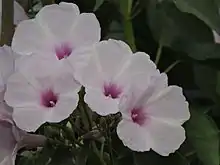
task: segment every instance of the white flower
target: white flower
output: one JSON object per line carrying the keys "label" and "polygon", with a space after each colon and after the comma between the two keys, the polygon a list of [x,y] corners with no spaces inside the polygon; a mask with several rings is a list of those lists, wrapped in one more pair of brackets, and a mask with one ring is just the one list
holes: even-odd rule
{"label": "white flower", "polygon": [[7,87],[5,95],[5,99],[9,106],[14,107],[13,118],[17,126],[21,129],[27,131],[35,131],[42,124],[46,122],[59,122],[68,117],[73,111],[76,107],[78,102],[78,93],[80,86],[74,79],[71,73],[63,67],[57,63],[52,63],[45,58],[40,58],[39,56],[31,55],[21,62],[17,70],[9,79],[7,83]]}
{"label": "white flower", "polygon": [[[159,74],[154,63],[150,59],[148,55],[142,52],[140,52],[133,54],[128,45],[121,41],[111,40],[106,41],[102,41],[96,45],[91,53],[90,52],[85,61],[85,65],[81,64],[81,68],[78,68],[76,74],[76,78],[86,89],[85,101],[90,107],[93,110],[99,114],[104,116],[109,114],[113,114],[118,112],[118,103],[120,98],[126,90],[131,84],[139,85],[143,85],[148,82],[149,77],[155,74]],[[70,56],[70,63],[72,58]]]}
{"label": "white flower", "polygon": [[63,61],[62,59],[65,59],[69,56],[75,56],[79,55],[82,50],[100,41],[101,29],[99,23],[96,17],[93,13],[80,13],[80,12],[76,4],[61,2],[59,5],[57,4],[48,5],[42,8],[37,15],[35,19],[27,20],[20,23],[16,29],[13,39],[12,44],[12,49],[16,52],[20,54],[26,55],[30,55],[34,53],[38,55],[50,56],[51,58],[55,58],[56,60]]}
{"label": "white flower", "polygon": [[24,147],[35,148],[35,147],[43,145],[45,143],[46,139],[44,136],[40,135],[28,134],[28,133],[24,131],[19,129],[15,124],[12,118],[13,109],[6,104],[4,100],[3,101],[5,92],[3,90],[0,94],[0,135],[1,133],[0,140],[0,165],[14,165],[16,156],[18,150]]}
{"label": "white flower", "polygon": [[11,50],[11,48],[5,45],[2,47],[0,47],[0,135],[1,133],[0,140],[0,165],[14,165],[17,152],[17,151],[23,147],[27,146],[31,147],[35,147],[43,144],[45,140],[46,140],[44,136],[38,135],[29,134],[19,129],[15,124],[12,118],[13,109],[6,104],[4,100],[5,90],[5,86],[8,80],[9,76],[14,73],[15,67],[15,59],[20,56],[16,54]]}
{"label": "white flower", "polygon": [[14,165],[17,152],[20,149],[27,146],[31,148],[33,147],[33,148],[38,146],[43,145],[46,139],[44,136],[40,135],[29,134],[17,128],[13,121],[11,116],[12,112],[12,109],[8,106],[1,99],[0,108],[0,135],[1,133],[0,140],[0,165]]}
{"label": "white flower", "polygon": [[164,73],[159,76],[153,77],[150,83],[148,84],[146,89],[134,87],[129,91],[122,97],[119,105],[120,111],[122,114],[122,120],[119,124],[117,128],[117,133],[119,137],[122,141],[124,145],[135,151],[143,152],[152,149],[161,155],[166,156],[178,149],[185,139],[185,133],[184,129],[181,125],[187,120],[188,120],[190,116],[188,107],[188,103],[185,98],[180,87],[176,86],[167,86],[167,77]]}

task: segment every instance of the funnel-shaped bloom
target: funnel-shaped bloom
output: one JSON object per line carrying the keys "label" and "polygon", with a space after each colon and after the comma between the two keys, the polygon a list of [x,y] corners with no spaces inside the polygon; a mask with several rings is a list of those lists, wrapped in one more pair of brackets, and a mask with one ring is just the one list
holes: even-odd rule
{"label": "funnel-shaped bloom", "polygon": [[34,131],[42,124],[46,122],[59,122],[63,120],[69,116],[73,111],[76,107],[78,102],[78,93],[80,86],[75,80],[72,75],[68,70],[58,63],[49,61],[45,58],[41,58],[38,56],[33,55],[25,58],[25,60],[20,60],[19,66],[17,70],[9,79],[7,83],[7,87],[5,95],[5,99],[9,106],[14,107],[13,118],[17,126],[21,129],[27,131]]}
{"label": "funnel-shaped bloom", "polygon": [[[84,55],[85,65],[81,64],[81,68],[78,68],[76,78],[86,89],[85,101],[91,108],[93,110],[99,114],[105,116],[103,115],[113,114],[118,112],[118,103],[120,98],[127,89],[131,84],[139,86],[139,85],[144,86],[148,82],[150,77],[155,74],[159,74],[154,63],[150,59],[150,58],[146,53],[140,52],[133,54],[131,50],[127,44],[121,41],[111,40],[106,41],[102,41],[94,47],[94,49],[88,54],[87,59]],[[72,62],[72,58],[70,57],[70,62]]]}
{"label": "funnel-shaped bloom", "polygon": [[137,87],[131,88],[122,98],[119,105],[120,112],[122,113],[122,120],[119,124],[117,128],[117,133],[119,137],[122,141],[124,145],[135,151],[139,151],[143,152],[152,149],[161,155],[166,156],[178,149],[185,139],[185,133],[184,129],[181,125],[190,118],[188,103],[185,98],[180,87],[176,86],[167,86],[167,77],[164,73],[159,76],[153,77],[150,82],[145,89]]}
{"label": "funnel-shaped bloom", "polygon": [[[38,55],[49,56],[63,62],[67,58],[72,55],[74,59],[85,49],[96,43],[100,40],[101,31],[99,23],[96,17],[93,13],[80,13],[79,8],[74,3],[69,3],[61,2],[59,5],[57,4],[48,5],[42,8],[37,15],[35,19],[27,20],[20,23],[16,29],[13,39],[12,43],[12,47],[14,51],[20,54],[25,55],[29,55],[34,54]],[[72,67],[74,67],[76,63],[74,63]]]}

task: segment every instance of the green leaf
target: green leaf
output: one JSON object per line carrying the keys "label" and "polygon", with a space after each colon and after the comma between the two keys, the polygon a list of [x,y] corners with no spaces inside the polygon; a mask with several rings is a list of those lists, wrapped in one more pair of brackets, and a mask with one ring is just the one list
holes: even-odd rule
{"label": "green leaf", "polygon": [[93,10],[94,11],[98,10],[100,7],[104,2],[104,0],[96,0],[96,3]]}
{"label": "green leaf", "polygon": [[114,21],[112,21],[109,27],[109,31],[105,38],[106,39],[113,38],[111,39],[123,40],[125,39],[124,35],[123,26],[120,22]]}
{"label": "green leaf", "polygon": [[129,19],[131,13],[132,5],[133,0],[119,0],[119,3],[120,11],[124,17],[124,18]]}
{"label": "green leaf", "polygon": [[197,65],[194,65],[194,77],[196,85],[200,88],[201,91],[205,93],[208,97],[213,99],[214,101],[216,97],[216,93],[217,77],[217,70],[214,69],[204,65],[199,64],[195,64]]}
{"label": "green leaf", "polygon": [[102,163],[100,161],[99,157],[95,154],[93,150],[88,147],[88,144],[89,143],[85,144],[85,146],[79,149],[78,150],[77,154],[74,155],[76,159],[75,161],[75,165],[88,165],[86,164],[91,165],[89,164],[94,165],[101,165]]}
{"label": "green leaf", "polygon": [[197,60],[220,59],[220,44],[214,43],[213,34],[210,28],[202,21],[195,16],[191,14],[180,12],[174,4],[167,1],[162,1],[162,3],[158,3],[154,0],[150,0],[148,6],[147,12],[148,18],[148,22],[154,37],[158,42],[164,46],[170,47],[174,50],[184,52],[189,56]]}
{"label": "green leaf", "polygon": [[215,0],[215,4],[219,7],[220,7],[220,0]]}
{"label": "green leaf", "polygon": [[54,4],[55,1],[53,0],[41,0],[41,1],[44,7],[46,5]]}
{"label": "green leaf", "polygon": [[191,118],[186,124],[186,131],[188,140],[190,141],[196,151],[199,158],[204,164],[205,165],[219,165],[219,145],[218,130],[216,125],[212,119],[206,115],[193,109],[192,108],[191,114]]}
{"label": "green leaf", "polygon": [[73,153],[70,152],[68,148],[67,150],[67,148],[63,146],[59,146],[54,152],[53,157],[52,155],[51,160],[49,164],[47,165],[74,165],[72,160],[73,158]]}
{"label": "green leaf", "polygon": [[168,157],[163,157],[156,153],[152,151],[148,152],[142,153],[137,153],[133,155],[134,163],[136,165],[146,165],[146,162],[151,165],[162,165],[160,164],[167,165],[189,165],[189,161],[178,151],[174,154],[173,154]]}
{"label": "green leaf", "polygon": [[220,71],[218,71],[217,74],[217,78],[216,91],[219,96],[220,96]]}
{"label": "green leaf", "polygon": [[193,43],[181,42],[179,39],[179,41],[175,43],[174,42],[172,46],[177,48],[181,50],[183,50],[188,53],[189,56],[195,59],[199,60],[216,59],[220,59],[220,44],[210,43]]}
{"label": "green leaf", "polygon": [[49,164],[51,157],[54,153],[54,149],[50,145],[46,144],[43,148],[39,148],[35,151],[26,151],[28,150],[21,152],[23,153],[18,154],[16,161],[16,164],[21,165],[42,165]]}
{"label": "green leaf", "polygon": [[174,1],[176,5],[181,11],[193,14],[203,21],[213,29],[215,29],[219,34],[220,32],[220,19],[219,10],[215,0],[174,0]]}
{"label": "green leaf", "polygon": [[78,165],[86,165],[87,157],[88,159],[88,154],[87,150],[82,148],[82,150],[81,148],[76,156],[76,160],[75,164]]}
{"label": "green leaf", "polygon": [[[177,42],[181,42],[181,44],[190,43],[188,44],[197,43],[202,43],[213,42],[213,36],[212,32],[203,22],[192,15],[187,14],[179,11],[174,4],[166,1],[164,1],[161,3],[156,3],[156,1],[152,0],[150,0],[148,5],[147,6],[147,16],[148,16],[147,20],[148,22],[154,37],[157,41],[161,43],[165,46],[170,46],[171,48]],[[181,49],[180,45],[178,48],[173,47],[175,49]]]}

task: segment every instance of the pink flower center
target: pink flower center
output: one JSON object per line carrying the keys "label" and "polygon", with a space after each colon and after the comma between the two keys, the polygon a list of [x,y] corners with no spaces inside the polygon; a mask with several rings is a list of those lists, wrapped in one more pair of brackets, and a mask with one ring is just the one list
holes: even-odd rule
{"label": "pink flower center", "polygon": [[131,113],[131,117],[133,122],[138,124],[141,125],[142,125],[146,122],[147,118],[146,114],[143,112],[142,108],[135,108],[133,109],[132,109]]}
{"label": "pink flower center", "polygon": [[57,58],[60,60],[67,57],[72,53],[72,49],[70,45],[67,43],[63,43],[60,45],[55,47],[55,50]]}
{"label": "pink flower center", "polygon": [[113,99],[119,98],[119,95],[122,93],[122,89],[115,84],[113,83],[105,83],[104,86],[104,95],[107,97],[111,97]]}
{"label": "pink flower center", "polygon": [[52,89],[48,89],[44,91],[41,93],[41,103],[44,107],[49,108],[51,108],[55,106],[58,100],[58,94],[55,94]]}

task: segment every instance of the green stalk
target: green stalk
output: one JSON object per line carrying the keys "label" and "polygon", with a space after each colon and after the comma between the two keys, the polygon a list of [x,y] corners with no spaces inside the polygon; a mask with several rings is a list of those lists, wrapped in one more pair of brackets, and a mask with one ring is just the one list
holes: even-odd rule
{"label": "green stalk", "polygon": [[130,19],[124,18],[124,31],[125,39],[131,48],[133,52],[134,51],[135,53],[136,49],[135,40],[133,30],[132,20]]}
{"label": "green stalk", "polygon": [[135,39],[133,29],[132,21],[131,16],[132,6],[133,0],[119,0],[120,10],[123,17],[122,19],[123,19],[124,30],[124,34],[126,42],[127,42],[133,51],[136,51]]}
{"label": "green stalk", "polygon": [[109,117],[107,117],[107,119],[108,123],[106,124],[107,132],[107,137],[109,149],[109,152],[111,160],[111,164],[114,165],[114,161],[113,152],[111,151],[113,151],[112,147],[112,143],[111,134],[110,128],[109,125],[110,127]]}
{"label": "green stalk", "polygon": [[14,16],[14,0],[2,0],[2,8],[1,25],[1,38],[0,42],[1,46],[5,44],[10,45],[12,40],[14,29],[14,20],[13,22]]}
{"label": "green stalk", "polygon": [[163,72],[167,73],[171,70],[178,64],[182,61],[179,60],[177,60],[169,66],[167,67],[169,68],[165,69],[165,71]]}
{"label": "green stalk", "polygon": [[[88,127],[88,131],[91,131],[93,127],[93,123],[91,114],[85,102],[84,101],[85,89],[86,88],[82,87],[79,95],[80,99],[80,103],[79,101],[80,105],[79,105],[81,108],[81,113],[87,117],[83,119],[84,124],[87,125],[88,125],[89,129]],[[95,141],[93,141],[91,142],[92,148],[94,152],[97,156],[102,164],[102,165],[106,165],[106,162],[104,160],[97,147]]]}
{"label": "green stalk", "polygon": [[162,44],[159,43],[159,44],[156,55],[155,63],[158,67],[158,64],[160,60],[162,52],[162,48],[163,48]]}

